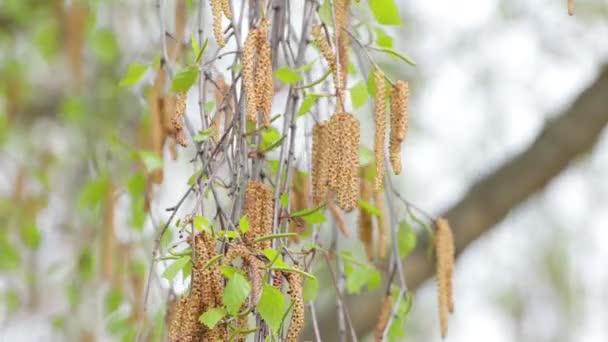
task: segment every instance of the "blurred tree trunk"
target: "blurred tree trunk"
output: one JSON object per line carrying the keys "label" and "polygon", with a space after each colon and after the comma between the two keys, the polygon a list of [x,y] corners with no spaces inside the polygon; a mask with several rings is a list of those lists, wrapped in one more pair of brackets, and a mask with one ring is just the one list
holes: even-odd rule
{"label": "blurred tree trunk", "polygon": [[[590,151],[598,140],[601,133],[608,122],[608,67],[604,67],[595,81],[559,116],[547,123],[533,143],[525,150],[500,167],[493,173],[475,183],[466,195],[444,214],[451,224],[455,234],[456,254],[460,254],[474,241],[507,216],[510,210],[522,203],[533,194],[541,190],[573,161],[578,157]],[[363,336],[373,331],[380,308],[383,289],[366,296],[356,296],[349,298],[348,304],[355,328],[359,336]],[[425,255],[424,249],[426,245],[425,236],[419,236],[418,248],[404,263],[409,290],[415,290],[434,273],[434,262]],[[334,309],[320,314],[318,318],[324,340],[329,341],[337,340]],[[308,341],[312,335],[309,328],[306,334]]]}

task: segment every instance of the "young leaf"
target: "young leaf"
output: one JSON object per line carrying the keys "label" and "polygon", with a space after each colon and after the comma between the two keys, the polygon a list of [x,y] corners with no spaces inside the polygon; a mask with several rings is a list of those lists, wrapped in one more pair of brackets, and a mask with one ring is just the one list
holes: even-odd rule
{"label": "young leaf", "polygon": [[143,163],[144,164],[147,171],[148,172],[154,171],[154,170],[162,168],[163,164],[163,162],[161,158],[153,152],[149,151],[142,150],[137,153],[138,157]]}
{"label": "young leaf", "polygon": [[250,227],[248,219],[246,215],[244,215],[240,218],[239,223],[239,227],[240,231],[244,234],[248,232],[250,229]]}
{"label": "young leaf", "polygon": [[264,285],[260,299],[258,303],[257,309],[260,315],[268,325],[272,331],[272,332],[276,334],[281,326],[283,314],[285,307],[285,300],[280,290],[268,284],[264,284]]}
{"label": "young leaf", "polygon": [[198,43],[198,41],[194,33],[192,33],[191,38],[191,44],[193,51],[194,55],[197,56],[199,51],[200,51],[200,47]]}
{"label": "young leaf", "polygon": [[204,230],[207,231],[209,230],[209,221],[206,217],[200,216],[195,216],[193,220],[193,224],[195,229],[200,232]]}
{"label": "young leaf", "polygon": [[411,58],[396,51],[390,48],[387,48],[375,47],[372,49],[382,52],[386,53],[391,57],[399,59],[412,66],[416,66],[416,62],[412,59]]}
{"label": "young leaf", "polygon": [[350,89],[351,100],[353,108],[356,109],[360,108],[368,102],[368,93],[366,83],[360,80],[355,86]]}
{"label": "young leaf", "polygon": [[369,5],[372,12],[378,23],[385,25],[401,25],[402,23],[401,19],[399,15],[399,10],[396,5],[394,0],[369,0]]}
{"label": "young leaf", "polygon": [[42,237],[41,233],[37,226],[33,223],[29,223],[24,225],[20,231],[21,238],[23,242],[29,249],[33,250],[37,250],[40,244]]}
{"label": "young leaf", "polygon": [[293,218],[300,217],[308,223],[313,224],[321,223],[327,221],[322,211],[325,205],[321,205],[314,208],[309,208],[294,212],[289,215]]}
{"label": "young leaf", "polygon": [[283,267],[288,268],[289,266],[288,264],[284,262],[282,257],[280,253],[276,250],[271,248],[266,249],[261,252],[272,262],[273,262],[273,267]]}
{"label": "young leaf", "polygon": [[132,63],[128,68],[126,73],[120,81],[119,86],[124,87],[129,87],[134,85],[138,82],[148,69],[148,65],[137,63]]}
{"label": "young leaf", "polygon": [[172,281],[175,277],[179,271],[180,271],[191,261],[191,257],[189,256],[183,256],[178,259],[172,264],[168,267],[167,267],[163,273],[163,277],[169,281]]}
{"label": "young leaf", "polygon": [[305,278],[304,282],[303,295],[304,301],[306,302],[315,300],[316,297],[318,292],[319,284],[317,279],[315,278]]}
{"label": "young leaf", "polygon": [[407,256],[415,248],[416,244],[416,234],[408,223],[408,222],[404,220],[399,223],[398,239],[399,245],[399,251],[402,258]]}
{"label": "young leaf", "polygon": [[289,203],[288,204],[289,198],[289,197],[288,193],[284,192],[286,193],[281,194],[280,198],[280,202],[283,207],[287,207]]}
{"label": "young leaf", "polygon": [[234,275],[229,279],[223,294],[223,302],[226,307],[227,311],[232,315],[236,315],[238,312],[241,306],[251,291],[251,286],[249,282],[242,274],[238,273],[234,273]]}
{"label": "young leaf", "polygon": [[370,214],[374,215],[378,217],[381,216],[381,213],[379,209],[368,202],[363,200],[359,200],[358,203],[359,206]]}
{"label": "young leaf", "polygon": [[84,207],[93,208],[97,206],[102,200],[107,190],[108,184],[108,179],[102,176],[97,179],[93,180],[85,185],[85,186],[81,191],[79,197],[79,205]]}
{"label": "young leaf", "polygon": [[315,104],[319,97],[318,95],[314,94],[307,93],[304,98],[298,111],[295,117],[299,117],[309,112],[313,105]]}
{"label": "young leaf", "polygon": [[213,134],[213,129],[211,128],[209,128],[198,132],[193,138],[194,141],[197,142],[203,142],[209,139]]}
{"label": "young leaf", "polygon": [[394,47],[393,46],[393,39],[391,36],[387,35],[385,31],[380,28],[376,27],[378,28],[374,28],[374,30],[376,34],[376,44],[381,47],[390,48]]}
{"label": "young leaf", "polygon": [[275,77],[284,83],[289,85],[298,82],[301,78],[301,77],[297,72],[290,68],[286,67],[279,67],[275,72]]}
{"label": "young leaf", "polygon": [[210,329],[214,329],[215,325],[222,319],[226,316],[227,312],[225,308],[221,307],[222,308],[212,308],[203,313],[199,318],[199,322],[205,325]]}
{"label": "young leaf", "polygon": [[176,74],[173,80],[171,90],[173,92],[187,92],[197,79],[198,75],[198,68],[194,66],[188,67],[183,69]]}

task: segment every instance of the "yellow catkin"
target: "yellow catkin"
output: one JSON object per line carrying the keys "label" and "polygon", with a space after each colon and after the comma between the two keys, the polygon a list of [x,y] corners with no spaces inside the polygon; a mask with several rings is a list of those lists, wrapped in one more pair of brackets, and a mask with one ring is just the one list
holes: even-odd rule
{"label": "yellow catkin", "polygon": [[328,64],[331,72],[336,78],[336,58],[331,46],[327,38],[321,25],[313,25],[312,30],[312,36],[315,44],[322,54]]}
{"label": "yellow catkin", "polygon": [[[220,125],[222,117],[225,117],[227,112],[230,110],[230,106],[228,102],[229,92],[229,88],[224,79],[220,74],[215,81],[215,89],[214,96],[215,94],[216,111],[215,115],[214,115],[210,125],[213,131],[213,136],[216,142],[218,142],[222,134]],[[228,121],[225,119],[225,126],[228,126]]]}
{"label": "yellow catkin", "polygon": [[272,69],[271,50],[268,38],[268,21],[265,17],[261,22],[257,30],[258,30],[256,46],[258,57],[255,81],[256,79],[256,88],[257,107],[258,111],[262,113],[262,122],[264,126],[268,126],[270,122],[272,106],[272,101],[274,92],[273,75]]}
{"label": "yellow catkin", "polygon": [[232,13],[230,5],[230,0],[222,0],[221,3],[222,13],[223,11],[224,16],[230,20],[232,19]]}
{"label": "yellow catkin", "polygon": [[336,0],[334,5],[335,9],[336,23],[336,33],[338,45],[339,63],[340,85],[341,89],[345,89],[347,80],[348,71],[348,56],[350,41],[350,36],[348,32],[350,0]]}
{"label": "yellow catkin", "polygon": [[245,214],[247,215],[250,230],[244,236],[245,243],[250,247],[264,249],[270,247],[271,241],[267,240],[256,243],[253,241],[262,236],[271,234],[273,221],[274,203],[272,191],[270,187],[258,181],[250,181],[247,186],[245,197]]}
{"label": "yellow catkin", "polygon": [[187,95],[184,93],[179,93],[176,98],[175,107],[175,111],[174,115],[171,120],[171,122],[173,129],[175,141],[186,148],[187,144],[183,131],[183,116],[185,115],[186,107],[186,101]]}
{"label": "yellow catkin", "polygon": [[390,136],[389,157],[394,173],[399,175],[401,172],[401,144],[404,140],[406,136],[408,125],[408,102],[409,90],[408,83],[398,79],[395,83],[391,91],[391,129]]}
{"label": "yellow catkin", "polygon": [[210,3],[213,20],[213,30],[215,39],[217,44],[221,48],[225,46],[225,41],[222,28],[222,13],[223,11],[222,0],[210,0]]}
{"label": "yellow catkin", "polygon": [[253,303],[257,303],[259,299],[261,294],[264,281],[264,275],[265,275],[263,270],[265,266],[264,262],[263,262],[255,256],[251,254],[246,256],[244,261],[246,265],[248,275],[251,281],[252,287],[251,295]]}
{"label": "yellow catkin", "polygon": [[378,229],[378,239],[377,243],[378,249],[378,255],[380,259],[386,257],[387,235],[387,229],[385,212],[384,195],[382,192],[376,192],[373,194],[375,207],[380,211],[380,215],[376,217]]}
{"label": "yellow catkin", "polygon": [[256,57],[258,29],[251,29],[249,32],[244,44],[244,46],[241,57],[242,67],[242,81],[244,86],[244,90],[246,98],[246,114],[248,119],[255,122],[257,115],[257,106],[258,100],[256,96],[256,83],[255,79],[256,75]]}
{"label": "yellow catkin", "polygon": [[312,179],[313,205],[317,206],[326,201],[328,190],[329,170],[330,150],[331,152],[329,141],[329,126],[327,122],[322,122],[317,124],[313,127],[312,140]]}
{"label": "yellow catkin", "polygon": [[291,321],[287,333],[286,342],[297,342],[301,331],[304,325],[304,308],[302,278],[300,274],[293,272],[295,273],[285,273],[285,276],[288,282],[289,286],[288,294],[293,304],[292,307],[292,312]]}
{"label": "yellow catkin", "polygon": [[336,113],[331,118],[328,125],[330,148],[333,151],[329,153],[331,159],[329,165],[329,187],[335,192],[338,205],[347,212],[355,208],[359,195],[359,180],[358,176],[359,162],[359,157],[358,153],[359,149],[360,133],[359,129],[360,127],[359,121],[350,113]]}
{"label": "yellow catkin", "polygon": [[373,74],[375,83],[375,120],[376,124],[375,129],[374,159],[375,165],[375,173],[373,185],[374,192],[381,192],[385,170],[385,147],[386,125],[385,102],[385,94],[386,90],[384,73],[380,69],[375,69]]}
{"label": "yellow catkin", "polygon": [[387,325],[390,318],[391,312],[393,305],[393,300],[391,294],[386,294],[383,300],[378,320],[375,331],[375,342],[383,342],[383,335]]}
{"label": "yellow catkin", "polygon": [[187,330],[193,327],[187,323],[187,315],[190,306],[188,297],[184,297],[177,301],[173,306],[169,320],[168,325],[168,341],[173,342],[184,341],[190,339],[194,335],[194,331]]}
{"label": "yellow catkin", "polygon": [[567,0],[568,13],[570,16],[574,15],[575,7],[575,0]]}
{"label": "yellow catkin", "polygon": [[442,337],[446,337],[448,326],[448,315],[453,309],[452,280],[451,280],[454,264],[454,246],[453,235],[450,227],[448,221],[443,218],[438,218],[435,223],[436,228],[435,237],[436,267],[436,274],[438,286],[438,292],[439,312],[441,333]]}
{"label": "yellow catkin", "polygon": [[[365,248],[366,254],[369,260],[374,260],[373,230],[372,214],[366,209],[362,207],[359,207],[359,223],[358,232],[359,240],[363,243]],[[360,193],[361,199],[365,201],[370,202],[372,197],[372,189],[371,185],[367,179],[363,178],[360,181]]]}

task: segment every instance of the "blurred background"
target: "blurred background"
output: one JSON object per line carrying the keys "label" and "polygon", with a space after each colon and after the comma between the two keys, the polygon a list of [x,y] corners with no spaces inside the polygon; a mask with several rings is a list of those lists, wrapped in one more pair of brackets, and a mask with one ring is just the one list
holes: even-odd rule
{"label": "blurred background", "polygon": [[[490,0],[422,1],[399,2],[404,26],[383,28],[393,36],[393,47],[417,61],[415,69],[380,55],[378,60],[393,79],[408,79],[411,91],[410,113],[411,130],[403,149],[404,173],[395,180],[403,196],[432,215],[446,215],[453,222],[459,255],[455,277],[456,311],[451,319],[447,341],[608,341],[608,299],[608,134],[602,131],[608,119],[608,0],[578,1],[574,16],[568,16],[566,1],[532,0],[494,1]],[[188,187],[185,182],[195,169],[188,161],[195,151],[179,150],[179,158],[172,162],[170,147],[165,149],[165,181],[156,191],[149,218],[143,198],[146,167],[153,168],[159,161],[136,149],[144,145],[151,125],[145,99],[159,59],[160,31],[154,1],[139,0],[40,1],[34,0],[0,0],[0,341],[133,341],[141,309],[141,293],[154,237],[154,221],[163,220],[165,208],[174,204]],[[416,299],[405,328],[404,341],[440,341],[435,284],[428,276],[433,261],[414,255],[407,265]],[[371,334],[377,317],[371,295],[348,298],[361,334]],[[167,30],[172,31],[176,1],[187,8],[186,37],[196,32],[197,0],[164,1]],[[119,84],[133,62],[148,66],[140,82]],[[160,295],[148,311],[150,320],[162,325],[164,309]],[[332,330],[334,304],[317,308]],[[160,282],[153,290],[159,293],[169,284]],[[320,296],[334,288],[322,285]],[[344,244],[362,249],[355,240]],[[115,210],[108,210],[105,202],[115,203]]]}

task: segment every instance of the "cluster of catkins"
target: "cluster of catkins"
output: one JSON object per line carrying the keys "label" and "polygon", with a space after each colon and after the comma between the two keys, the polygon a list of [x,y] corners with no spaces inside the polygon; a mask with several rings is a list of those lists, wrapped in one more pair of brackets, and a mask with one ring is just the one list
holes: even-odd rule
{"label": "cluster of catkins", "polygon": [[210,0],[211,9],[213,18],[213,31],[215,39],[219,47],[225,47],[225,41],[223,32],[222,27],[222,20],[223,16],[230,20],[232,19],[232,12],[230,6],[229,0]]}
{"label": "cluster of catkins", "polygon": [[[245,313],[249,307],[255,307],[260,298],[267,271],[265,261],[259,257],[264,249],[270,247],[270,240],[258,239],[271,234],[274,203],[271,188],[259,181],[249,181],[245,193],[244,211],[249,223],[249,231],[244,233],[242,241],[232,241],[226,244],[227,248],[220,264],[212,265],[212,261],[218,254],[215,241],[208,232],[198,233],[191,244],[196,258],[192,270],[191,290],[190,294],[180,299],[170,311],[168,336],[171,342],[195,341],[227,341],[233,337],[238,341],[244,341],[243,333],[250,331],[248,327],[248,314],[241,314],[235,322],[231,323],[231,329],[228,328],[229,320],[221,320],[212,330],[199,322],[199,317],[209,309],[223,307],[222,295],[224,290],[224,282],[219,270],[219,265],[232,265],[237,259],[241,259],[240,266],[251,281],[252,289],[249,300],[244,303],[240,312]],[[286,341],[296,342],[304,324],[304,308],[301,276],[297,273],[274,271],[273,285],[281,290],[283,277],[289,285],[287,293],[293,303],[292,308],[291,321],[286,332]]]}
{"label": "cluster of catkins", "polygon": [[270,123],[273,96],[274,92],[272,62],[270,45],[268,39],[268,20],[263,18],[258,27],[250,30],[245,41],[241,58],[243,67],[242,71],[243,83],[246,100],[246,111],[248,119],[256,123],[258,111],[262,116],[262,124],[267,127]]}

